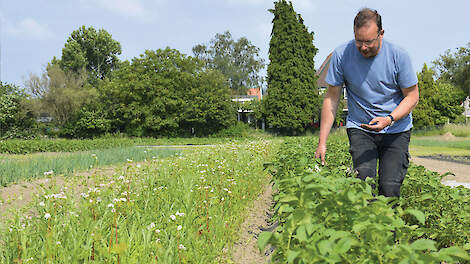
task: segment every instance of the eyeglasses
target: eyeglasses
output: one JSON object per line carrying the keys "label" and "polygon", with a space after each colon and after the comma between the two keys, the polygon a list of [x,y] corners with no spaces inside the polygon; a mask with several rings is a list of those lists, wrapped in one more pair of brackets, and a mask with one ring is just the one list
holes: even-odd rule
{"label": "eyeglasses", "polygon": [[361,47],[363,45],[367,46],[371,46],[379,37],[380,36],[380,32],[379,32],[376,38],[371,40],[367,40],[363,41],[359,40],[355,40],[356,45],[359,47]]}

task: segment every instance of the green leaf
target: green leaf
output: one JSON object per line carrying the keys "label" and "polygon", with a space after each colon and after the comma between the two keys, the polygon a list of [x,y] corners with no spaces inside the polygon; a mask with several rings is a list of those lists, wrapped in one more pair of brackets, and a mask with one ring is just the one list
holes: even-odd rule
{"label": "green leaf", "polygon": [[431,194],[428,193],[423,195],[417,200],[422,201],[432,199],[435,197]]}
{"label": "green leaf", "polygon": [[294,211],[294,208],[287,204],[283,204],[285,205],[280,206],[279,211],[278,210],[279,214],[281,214],[287,212],[287,213],[290,212]]}
{"label": "green leaf", "polygon": [[354,243],[355,245],[355,240],[351,238],[347,237],[340,239],[336,245],[334,251],[339,254],[343,254],[347,252],[352,246]]}
{"label": "green leaf", "polygon": [[307,235],[306,228],[303,224],[302,226],[298,227],[296,231],[296,237],[299,241],[300,242],[306,242],[308,239]]}
{"label": "green leaf", "polygon": [[306,231],[309,236],[311,236],[316,229],[315,227],[317,226],[312,223],[308,223],[310,224],[306,224]]}
{"label": "green leaf", "polygon": [[298,256],[300,255],[300,251],[296,251],[288,250],[287,255],[287,262],[289,263],[293,263]]}
{"label": "green leaf", "polygon": [[261,232],[258,238],[258,242],[257,242],[259,250],[261,251],[264,250],[264,249],[269,242],[274,233],[271,232]]}
{"label": "green leaf", "polygon": [[279,202],[286,203],[294,201],[296,201],[299,199],[295,196],[291,195],[287,195],[283,197],[279,200],[281,201]]}
{"label": "green leaf", "polygon": [[420,223],[424,225],[425,223],[425,217],[424,213],[418,210],[414,209],[408,209],[404,212],[414,216]]}
{"label": "green leaf", "polygon": [[442,254],[447,255],[454,256],[464,260],[470,260],[470,256],[468,254],[464,249],[458,247],[452,246],[454,247],[444,248],[439,251],[440,256]]}
{"label": "green leaf", "polygon": [[332,242],[329,240],[323,240],[318,243],[318,248],[320,252],[322,255],[326,255],[327,253],[331,251]]}
{"label": "green leaf", "polygon": [[466,243],[463,247],[464,250],[470,250],[470,242],[468,243]]}
{"label": "green leaf", "polygon": [[307,183],[312,182],[310,181],[314,180],[316,175],[312,174],[308,174],[310,175],[305,176],[302,180]]}
{"label": "green leaf", "polygon": [[420,239],[416,241],[415,241],[411,244],[411,248],[415,250],[433,250],[433,251],[437,250],[435,246],[435,241],[427,239]]}

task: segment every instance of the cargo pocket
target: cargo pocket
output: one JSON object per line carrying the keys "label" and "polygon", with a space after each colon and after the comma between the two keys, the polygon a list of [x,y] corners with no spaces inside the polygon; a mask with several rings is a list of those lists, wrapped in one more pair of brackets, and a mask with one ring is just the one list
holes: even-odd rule
{"label": "cargo pocket", "polygon": [[402,163],[403,165],[403,169],[401,177],[401,181],[402,183],[407,173],[408,167],[409,169],[410,159],[410,155],[408,151],[404,153],[404,155],[403,159],[404,159]]}

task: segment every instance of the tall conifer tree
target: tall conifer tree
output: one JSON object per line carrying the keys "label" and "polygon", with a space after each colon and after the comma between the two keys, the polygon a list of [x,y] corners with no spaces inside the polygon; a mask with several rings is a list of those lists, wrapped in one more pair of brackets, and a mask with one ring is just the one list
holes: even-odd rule
{"label": "tall conifer tree", "polygon": [[313,44],[313,32],[309,33],[307,28],[303,23],[302,17],[294,11],[292,3],[285,0],[274,2],[275,8],[268,11],[274,14],[273,25],[270,42],[269,57],[270,61],[267,71],[267,77],[268,93],[263,103],[264,112],[269,125],[283,134],[297,134],[303,132],[308,125],[313,121],[314,117],[318,116],[320,109],[320,101],[316,84],[316,79],[314,65],[314,60],[317,50]]}

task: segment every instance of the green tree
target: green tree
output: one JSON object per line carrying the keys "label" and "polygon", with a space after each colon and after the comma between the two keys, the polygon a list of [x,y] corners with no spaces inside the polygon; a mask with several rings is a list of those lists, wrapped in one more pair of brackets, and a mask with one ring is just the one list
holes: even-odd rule
{"label": "green tree", "polygon": [[434,77],[436,74],[434,70],[428,68],[425,63],[422,70],[418,75],[418,86],[420,90],[420,100],[417,106],[413,111],[413,123],[416,128],[421,128],[425,127],[445,124],[445,123],[454,121],[457,117],[461,115],[464,109],[461,104],[465,97],[465,95],[462,91],[446,81],[440,80],[435,81]]}
{"label": "green tree", "polygon": [[208,69],[215,69],[223,73],[226,77],[234,94],[246,94],[247,88],[256,88],[261,86],[263,79],[260,75],[260,70],[265,67],[264,59],[260,58],[259,54],[260,50],[255,46],[245,37],[243,37],[235,41],[228,30],[222,34],[216,34],[214,38],[210,41],[210,47],[203,44],[199,44],[193,47],[192,51],[195,57],[205,62]]}
{"label": "green tree", "polygon": [[121,46],[119,42],[113,39],[111,35],[106,30],[102,29],[97,30],[92,27],[81,26],[78,30],[73,31],[62,49],[62,56],[60,60],[54,59],[52,65],[56,61],[65,72],[72,72],[79,73],[84,67],[92,79],[104,79],[112,70],[116,69],[119,63],[119,59],[117,56],[121,54]]}
{"label": "green tree", "polygon": [[14,85],[6,84],[0,82],[0,138],[4,138],[29,137],[33,136],[31,131],[35,126],[35,117],[28,100],[28,95]]}
{"label": "green tree", "polygon": [[319,113],[320,103],[316,81],[314,65],[314,60],[317,50],[313,44],[313,32],[309,33],[305,25],[301,16],[295,13],[292,3],[284,0],[274,2],[275,8],[268,11],[274,14],[273,25],[271,36],[269,54],[270,63],[267,72],[267,84],[268,86],[267,95],[263,101],[265,114],[268,124],[283,134],[297,134],[303,132],[305,129]]}
{"label": "green tree", "polygon": [[467,96],[470,95],[470,41],[466,47],[460,47],[453,53],[448,49],[443,56],[442,54],[439,59],[433,62],[437,69],[439,74],[439,79],[449,82],[461,89]]}
{"label": "green tree", "polygon": [[229,126],[235,118],[235,112],[231,105],[230,90],[226,81],[220,73],[212,70],[204,70],[200,60],[183,55],[176,50],[168,49],[152,51],[147,50],[144,54],[130,62],[124,62],[121,68],[113,73],[112,79],[105,80],[100,89],[102,101],[114,128],[132,135],[143,136],[166,136],[187,135],[193,132],[200,135],[207,134]]}
{"label": "green tree", "polygon": [[97,94],[96,89],[91,86],[87,81],[88,75],[86,71],[82,69],[77,72],[67,72],[61,69],[60,65],[49,63],[41,77],[31,74],[29,79],[26,83],[26,86],[35,99],[40,105],[38,110],[41,115],[45,115],[53,117],[56,123],[61,126],[70,121],[72,121],[84,105],[91,104],[95,101]]}

